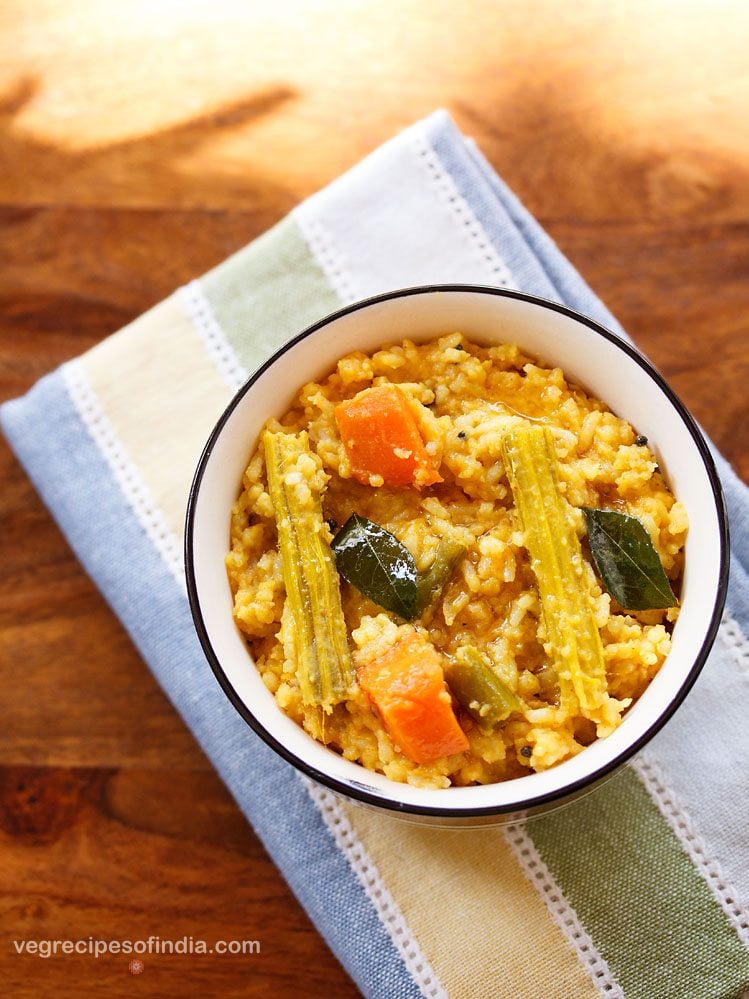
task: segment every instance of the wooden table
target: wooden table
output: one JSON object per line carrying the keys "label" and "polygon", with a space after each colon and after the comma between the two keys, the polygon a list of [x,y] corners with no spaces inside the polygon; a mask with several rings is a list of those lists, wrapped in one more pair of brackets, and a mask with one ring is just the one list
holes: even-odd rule
{"label": "wooden table", "polygon": [[[427,0],[344,3],[111,0],[3,0],[0,17],[0,398],[15,397],[59,363],[81,352],[267,228],[296,204],[397,131],[441,104],[448,107],[663,371],[740,473],[748,478],[747,413],[749,294],[749,11],[744,4],[534,1],[521,4]],[[0,983],[3,996],[353,996],[356,991],[297,903],[75,558],[4,442],[0,446],[0,662],[3,690],[0,747]],[[145,972],[134,980],[123,957],[19,957],[10,941],[25,938],[148,938],[260,939],[262,953],[248,957],[147,957]]]}

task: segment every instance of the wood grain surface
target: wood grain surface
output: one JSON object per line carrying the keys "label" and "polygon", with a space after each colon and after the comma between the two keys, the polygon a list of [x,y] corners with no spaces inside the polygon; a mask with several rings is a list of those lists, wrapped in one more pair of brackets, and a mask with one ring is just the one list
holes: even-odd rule
{"label": "wood grain surface", "polygon": [[[442,0],[362,0],[346,3],[137,0],[5,0],[0,7],[0,399],[15,397],[51,368],[86,349],[271,225],[296,204],[400,129],[440,105],[448,107],[669,379],[741,475],[749,477],[747,418],[749,295],[749,10],[744,3],[530,0],[524,4]],[[3,690],[0,729],[0,986],[2,996],[354,996],[358,992],[325,946],[64,541],[4,441],[0,441],[0,666]],[[144,973],[133,978],[123,956],[18,957],[13,939],[135,938],[259,939],[262,953],[249,956],[146,956]]]}

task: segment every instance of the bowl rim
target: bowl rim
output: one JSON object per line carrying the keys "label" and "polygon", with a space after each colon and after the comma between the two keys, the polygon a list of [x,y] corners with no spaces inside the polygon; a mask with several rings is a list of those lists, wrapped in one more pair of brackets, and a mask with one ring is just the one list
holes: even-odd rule
{"label": "bowl rim", "polygon": [[[563,304],[515,290],[486,285],[463,283],[447,283],[411,286],[380,293],[342,307],[316,321],[288,340],[255,369],[235,393],[216,423],[202,451],[189,492],[184,533],[184,556],[188,599],[193,620],[202,649],[221,688],[244,721],[270,748],[304,775],[345,797],[367,805],[401,814],[447,819],[499,816],[561,803],[580,792],[593,787],[603,778],[621,768],[661,730],[687,696],[703,667],[716,638],[727,596],[730,561],[729,528],[724,494],[712,454],[701,430],[685,405],[659,372],[636,347],[595,320]],[[708,478],[717,516],[720,548],[718,585],[709,624],[692,666],[672,699],[644,733],[615,757],[587,775],[544,794],[503,804],[474,807],[419,805],[398,801],[326,774],[289,749],[271,734],[236,692],[212,646],[200,605],[194,561],[194,535],[197,501],[203,478],[217,440],[235,409],[260,378],[293,347],[314,333],[346,316],[386,301],[432,293],[472,293],[516,299],[562,314],[582,324],[620,349],[645,371],[671,403],[693,440]]]}

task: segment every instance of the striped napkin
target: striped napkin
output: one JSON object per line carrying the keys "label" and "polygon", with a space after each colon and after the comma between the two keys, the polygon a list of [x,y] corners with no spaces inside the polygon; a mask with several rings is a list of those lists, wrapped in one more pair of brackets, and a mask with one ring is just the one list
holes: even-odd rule
{"label": "striped napkin", "polygon": [[430,282],[472,282],[514,287],[567,304],[618,330],[616,323],[563,256],[445,113],[439,112],[404,132],[294,211],[288,218],[213,271],[177,292],[119,333],[39,382],[24,398],[5,404],[0,415],[6,435],[85,567],[93,577],[330,946],[367,997],[493,997],[732,997],[749,988],[749,645],[749,493],[719,458],[733,525],[734,548],[729,607],[708,665],[678,714],[633,765],[593,794],[554,814],[508,828],[453,831],[425,828],[349,805],[301,778],[250,731],[225,698],[203,656],[190,619],[180,550],[187,491],[203,442],[231,395],[255,367],[291,335],[340,305],[392,288]]}

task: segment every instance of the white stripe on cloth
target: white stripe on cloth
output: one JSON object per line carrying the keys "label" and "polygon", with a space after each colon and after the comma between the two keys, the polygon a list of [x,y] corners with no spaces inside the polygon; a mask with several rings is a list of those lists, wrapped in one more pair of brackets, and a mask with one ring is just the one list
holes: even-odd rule
{"label": "white stripe on cloth", "polygon": [[632,765],[658,808],[696,868],[707,884],[710,891],[725,913],[742,942],[749,948],[749,911],[737,901],[737,891],[729,883],[719,865],[711,855],[706,844],[676,795],[668,785],[664,775],[648,751],[642,753],[633,761]]}
{"label": "white stripe on cloth", "polygon": [[467,232],[471,240],[475,252],[481,257],[484,269],[490,276],[490,284],[508,288],[517,288],[516,284],[508,266],[495,249],[482,224],[458,189],[450,173],[444,169],[439,157],[429,142],[422,122],[413,129],[413,143],[431,185],[442,204],[448,208],[458,222]]}
{"label": "white stripe on cloth", "polygon": [[383,146],[345,174],[295,208],[292,213],[314,257],[334,291],[345,304],[385,291],[412,285],[447,282],[485,283],[496,286],[516,287],[509,269],[494,247],[482,225],[429,144],[422,126],[417,125]]}
{"label": "white stripe on cloth", "polygon": [[87,377],[83,366],[74,359],[62,366],[62,374],[71,400],[84,426],[100,452],[138,521],[181,589],[187,592],[181,542],[169,526],[166,518],[153,499],[147,486],[117,435]]}
{"label": "white stripe on cloth", "polygon": [[195,280],[178,290],[177,294],[193,326],[204,345],[207,353],[219,373],[224,379],[231,389],[235,391],[241,387],[247,379],[248,373],[239,360],[233,348],[218,322],[199,281]]}
{"label": "white stripe on cloth", "polygon": [[749,678],[749,642],[739,623],[729,612],[725,610],[720,628],[720,638],[726,648],[733,656],[737,665],[743,676]]}
{"label": "white stripe on cloth", "polygon": [[335,795],[307,778],[302,778],[310,796],[317,807],[338,848],[343,853],[373,905],[385,929],[425,999],[448,999],[448,995],[407,924],[395,900],[387,888],[377,868],[359,838]]}
{"label": "white stripe on cloth", "polygon": [[506,827],[503,831],[504,837],[529,881],[534,885],[566,940],[570,943],[591,980],[600,993],[610,999],[624,999],[624,993],[607,963],[596,947],[592,939],[580,921],[575,910],[568,901],[538,852],[531,837],[527,832],[523,823]]}

